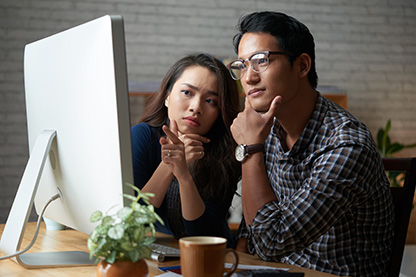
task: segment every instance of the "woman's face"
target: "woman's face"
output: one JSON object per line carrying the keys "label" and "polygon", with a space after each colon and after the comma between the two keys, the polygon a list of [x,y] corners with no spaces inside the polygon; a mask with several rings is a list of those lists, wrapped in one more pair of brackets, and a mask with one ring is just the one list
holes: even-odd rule
{"label": "woman's face", "polygon": [[214,73],[204,67],[195,65],[186,68],[180,78],[174,84],[170,93],[165,100],[165,104],[168,109],[168,116],[171,122],[175,120],[177,124],[179,132],[183,134],[194,134],[205,135],[211,128],[219,115],[218,80]]}

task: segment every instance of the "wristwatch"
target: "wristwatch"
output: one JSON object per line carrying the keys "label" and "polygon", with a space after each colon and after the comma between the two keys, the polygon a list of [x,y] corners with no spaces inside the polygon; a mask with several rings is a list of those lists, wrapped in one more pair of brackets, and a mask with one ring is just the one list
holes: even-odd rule
{"label": "wristwatch", "polygon": [[242,162],[251,154],[258,152],[264,152],[264,144],[256,144],[248,145],[240,144],[236,147],[235,152],[235,157],[237,161]]}

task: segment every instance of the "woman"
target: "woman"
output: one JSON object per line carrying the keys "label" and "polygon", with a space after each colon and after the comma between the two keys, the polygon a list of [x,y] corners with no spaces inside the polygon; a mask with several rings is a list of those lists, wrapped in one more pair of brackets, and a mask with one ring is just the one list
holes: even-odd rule
{"label": "woman", "polygon": [[149,200],[165,223],[164,227],[158,223],[156,227],[158,231],[174,235],[177,238],[193,235],[208,235],[227,237],[229,247],[233,247],[235,242],[228,226],[226,218],[241,172],[241,165],[235,160],[233,151],[235,145],[230,132],[230,126],[239,111],[239,99],[236,84],[231,78],[225,66],[211,55],[201,53],[185,57],[175,63],[165,76],[157,93],[146,108],[139,124],[132,127],[133,160],[135,184],[143,192],[151,192],[156,195]]}

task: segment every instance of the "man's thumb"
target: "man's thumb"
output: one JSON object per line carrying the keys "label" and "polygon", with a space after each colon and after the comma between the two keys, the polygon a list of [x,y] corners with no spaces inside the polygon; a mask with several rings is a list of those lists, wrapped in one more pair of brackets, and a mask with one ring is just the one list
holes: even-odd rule
{"label": "man's thumb", "polygon": [[276,96],[272,101],[269,109],[267,113],[265,113],[269,116],[275,116],[276,113],[282,101],[282,97],[280,96]]}

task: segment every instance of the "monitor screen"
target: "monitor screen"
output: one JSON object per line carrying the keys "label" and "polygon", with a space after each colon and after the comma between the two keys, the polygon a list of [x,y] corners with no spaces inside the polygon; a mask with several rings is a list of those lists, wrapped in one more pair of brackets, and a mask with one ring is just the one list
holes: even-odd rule
{"label": "monitor screen", "polygon": [[[5,241],[10,239],[14,240],[16,235],[10,235],[22,226],[24,230],[33,202],[38,213],[52,196],[59,193],[60,197],[47,208],[44,217],[89,234],[96,225],[89,222],[90,215],[97,210],[105,212],[115,205],[124,206],[123,193],[133,193],[126,183],[133,184],[129,108],[123,21],[121,16],[105,16],[60,33],[26,45],[24,56],[24,75],[28,134],[30,157],[5,227],[0,246],[3,252],[12,252],[17,249],[3,250],[8,247]],[[19,249],[21,234],[17,242]]]}

